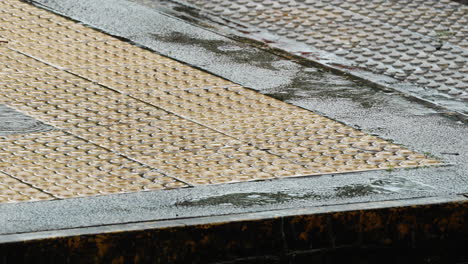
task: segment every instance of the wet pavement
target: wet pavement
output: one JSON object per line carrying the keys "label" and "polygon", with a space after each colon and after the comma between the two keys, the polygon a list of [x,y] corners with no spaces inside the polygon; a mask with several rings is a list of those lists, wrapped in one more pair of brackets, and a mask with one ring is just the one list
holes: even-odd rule
{"label": "wet pavement", "polygon": [[[468,30],[467,26],[468,6],[450,0],[440,1],[358,1],[236,1],[217,1],[189,0],[187,1],[175,1],[183,6],[199,8],[199,13],[216,18],[213,24],[231,29],[238,35],[262,42],[271,47],[282,49],[288,52],[399,91],[463,114],[467,115],[468,69]],[[135,0],[140,3],[157,6],[162,1],[144,0]],[[177,11],[182,8],[173,6]]]}
{"label": "wet pavement", "polygon": [[[276,213],[301,214],[299,208],[326,208],[344,204],[358,204],[361,209],[390,205],[383,201],[395,201],[398,206],[466,200],[460,195],[468,193],[467,136],[468,132],[462,111],[443,104],[435,107],[414,97],[320,67],[308,61],[276,51],[249,40],[240,41],[237,37],[194,11],[188,16],[180,4],[167,2],[101,1],[33,1],[39,6],[75,20],[75,22],[25,3],[11,0],[2,2],[0,57],[2,94],[0,135],[2,152],[0,241],[7,242],[54,236],[65,230],[92,232],[90,228],[116,225],[114,231],[130,230],[131,223],[165,220],[168,227],[183,220],[225,215],[239,221],[248,213],[259,214],[251,217],[274,217]],[[451,45],[462,47],[463,41],[454,38]],[[446,96],[458,106],[464,101]]]}
{"label": "wet pavement", "polygon": [[[14,2],[4,4],[5,18],[11,19],[1,27],[8,42],[2,46],[4,103],[55,127],[60,131],[3,137],[2,143],[3,172],[56,198],[66,198],[102,194],[224,183],[382,169],[406,168],[439,165],[438,161],[305,110],[262,95],[215,76],[110,37],[104,34],[28,6],[16,6]],[[2,194],[3,201],[27,200],[28,196],[15,193],[14,198]],[[20,29],[33,33],[24,34]]]}

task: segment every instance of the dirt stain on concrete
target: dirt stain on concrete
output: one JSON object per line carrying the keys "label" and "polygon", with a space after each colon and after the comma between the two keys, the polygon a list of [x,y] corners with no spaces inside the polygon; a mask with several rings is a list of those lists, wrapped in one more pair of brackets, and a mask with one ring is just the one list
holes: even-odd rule
{"label": "dirt stain on concrete", "polygon": [[263,205],[281,203],[290,201],[295,200],[318,199],[324,198],[320,195],[312,192],[298,195],[299,194],[292,194],[284,192],[269,193],[255,192],[251,193],[234,193],[218,196],[214,196],[206,198],[188,201],[186,201],[176,204],[178,206],[194,207],[205,206],[216,206],[223,205],[239,207],[246,207],[258,205]]}

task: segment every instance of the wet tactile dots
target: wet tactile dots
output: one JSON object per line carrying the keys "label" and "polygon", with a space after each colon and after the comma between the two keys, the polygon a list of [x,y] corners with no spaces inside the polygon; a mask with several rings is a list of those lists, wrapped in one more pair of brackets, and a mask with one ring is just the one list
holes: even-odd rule
{"label": "wet tactile dots", "polygon": [[402,167],[434,164],[432,160],[416,161],[425,156],[412,152],[373,136],[368,135],[339,123],[302,109],[284,103],[241,87],[197,89],[178,91],[155,92],[147,94],[135,94],[135,98],[140,98],[178,114],[200,122],[210,127],[241,140],[269,153],[282,158],[279,163],[287,160],[290,164],[284,164],[283,169],[288,168],[305,175],[329,172],[355,171],[403,166]]}
{"label": "wet tactile dots", "polygon": [[0,137],[1,171],[16,178],[38,190],[42,190],[46,194],[38,195],[35,191],[30,191],[32,200],[43,197],[63,198],[115,193],[183,187],[187,185],[156,171],[149,167],[141,164],[69,134],[62,132],[54,132]]}
{"label": "wet tactile dots", "polygon": [[30,201],[49,200],[55,198],[50,195],[19,180],[11,177],[8,175],[0,172],[0,203]]}
{"label": "wet tactile dots", "polygon": [[[427,99],[436,101],[441,96],[466,103],[468,98],[468,6],[448,0],[439,1],[433,0],[404,1],[360,0],[346,1],[324,0],[320,1],[310,0],[286,0],[282,1],[260,0],[215,1],[207,0],[184,0],[186,2],[213,13],[287,39],[309,45],[339,58],[337,61],[346,61],[349,68],[362,68],[386,75],[431,91],[423,94]],[[153,0],[134,0],[140,2]]]}
{"label": "wet tactile dots", "polygon": [[105,194],[176,188],[198,185],[236,182],[392,168],[434,165],[437,161],[316,114],[257,93],[220,78],[123,42],[16,0],[1,1],[2,21],[0,35],[8,40],[0,44],[0,102],[61,130],[0,137],[0,202],[10,202],[58,199]]}

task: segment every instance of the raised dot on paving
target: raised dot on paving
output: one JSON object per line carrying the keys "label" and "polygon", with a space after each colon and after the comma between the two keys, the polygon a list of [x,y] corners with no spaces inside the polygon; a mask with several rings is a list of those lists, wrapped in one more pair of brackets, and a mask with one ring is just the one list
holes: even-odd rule
{"label": "raised dot on paving", "polygon": [[[200,185],[217,184],[372,170],[438,165],[439,161],[370,135],[314,113],[263,95],[211,74],[113,38],[104,34],[16,0],[7,0],[0,3],[3,23],[0,27],[8,41],[0,43],[0,102],[44,123],[56,127],[53,131],[0,136],[0,191],[0,202],[13,202],[68,198],[189,187]],[[324,11],[316,15],[322,19],[330,15]],[[299,17],[306,16],[297,10],[291,10]],[[273,1],[268,6],[276,7]],[[455,74],[452,79],[460,80]]]}
{"label": "raised dot on paving", "polygon": [[4,173],[0,172],[0,203],[9,203],[27,201],[31,201],[50,200],[54,198],[53,196],[23,182]]}
{"label": "raised dot on paving", "polygon": [[48,197],[63,198],[136,191],[153,190],[183,187],[188,186],[153,169],[72,135],[58,131],[43,133],[35,133],[24,135],[16,135],[0,137],[1,171],[16,178],[49,195]]}

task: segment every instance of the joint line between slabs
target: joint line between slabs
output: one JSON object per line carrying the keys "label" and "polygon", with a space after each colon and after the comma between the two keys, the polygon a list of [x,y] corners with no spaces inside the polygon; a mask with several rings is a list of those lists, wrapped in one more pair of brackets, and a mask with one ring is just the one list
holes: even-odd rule
{"label": "joint line between slabs", "polygon": [[[164,175],[164,176],[172,178],[176,180],[184,183],[190,187],[194,187],[194,185],[170,175],[165,172],[161,171],[161,170],[148,165],[142,162],[129,157],[121,153],[116,152],[112,150],[99,145],[84,138],[74,134],[66,130],[62,129],[57,129],[57,130],[76,137],[89,143],[99,147],[105,149],[110,152],[123,157],[138,163],[141,165],[146,166]],[[82,79],[92,83],[113,91],[126,96],[131,97],[118,91],[111,88],[95,82],[74,73],[52,64],[42,60],[23,52],[17,50],[9,47],[7,48],[23,55],[33,59],[62,71],[66,72]],[[38,120],[55,128],[55,126],[40,118],[37,118]],[[132,98],[154,107],[157,107],[153,105],[136,98]],[[56,197],[53,194],[45,193],[50,195],[55,198],[60,199]],[[165,111],[166,112],[170,112],[162,108],[158,107],[157,108]],[[14,177],[7,173],[7,175],[18,180],[20,180]],[[24,183],[31,187],[37,189],[29,184]],[[45,191],[38,189],[42,192],[46,192]]]}
{"label": "joint line between slabs", "polygon": [[[93,83],[104,88],[120,94],[138,101],[150,106],[151,106],[180,118],[191,122],[214,131],[223,135],[239,141],[244,142],[249,145],[253,145],[250,143],[240,139],[221,131],[202,123],[196,121],[190,118],[184,116],[177,113],[141,99],[130,94],[126,94],[116,89],[91,80],[82,76],[78,74],[76,74],[67,70],[62,70],[68,73]],[[223,87],[219,87],[223,89],[228,89],[224,87]],[[210,89],[208,88],[199,88],[202,89]]]}
{"label": "joint line between slabs", "polygon": [[[126,94],[121,91],[94,81],[75,73],[68,70],[42,60],[30,55],[14,49],[10,49],[36,60],[58,69],[65,72],[73,75],[87,81],[112,91],[128,97],[146,104],[174,115],[181,118],[197,124],[214,131],[219,133],[237,140],[243,141],[239,139],[223,132],[191,119],[178,114],[174,112],[148,102],[139,98],[135,97],[130,94]],[[219,87],[223,89],[227,89],[228,88]],[[209,87],[205,88],[200,89],[209,89]],[[193,87],[188,89],[194,89]],[[245,143],[249,144],[248,142]],[[217,86],[212,86],[215,87]]]}
{"label": "joint line between slabs", "polygon": [[[83,77],[79,75],[57,66],[42,60],[23,52],[10,48],[9,49],[50,66],[55,68],[61,71],[66,72],[87,81],[97,85],[104,88],[123,95],[141,102],[164,111],[175,115],[181,118],[198,124],[222,134],[229,137],[237,139],[231,136],[215,130],[211,128],[193,121],[185,118],[160,107],[154,105],[137,98],[130,96],[112,88],[93,81]],[[74,134],[64,129],[57,129],[67,134],[74,136],[101,148],[105,149],[110,152],[115,154],[121,156],[145,166],[149,167],[165,176],[172,178],[185,184],[190,187],[194,187],[194,185],[187,182],[158,169],[148,165],[142,162],[129,157],[123,154],[94,143],[87,139]],[[36,118],[40,121],[53,127],[56,127],[45,121],[40,118]]]}
{"label": "joint line between slabs", "polygon": [[23,52],[11,47],[6,47],[9,49],[23,55],[40,62],[52,67],[53,67],[59,70],[64,71],[66,72],[67,71],[63,68],[59,66],[55,65],[51,63],[38,58],[34,56],[30,55],[27,53]]}
{"label": "joint line between slabs", "polygon": [[0,172],[16,180],[17,180],[31,188],[41,192],[42,193],[46,194],[53,198],[57,199],[61,199],[50,193],[48,192],[39,188],[34,186],[31,184],[8,173],[3,170],[0,170]]}
{"label": "joint line between slabs", "polygon": [[[263,150],[254,144],[244,140],[237,138],[226,133],[204,124],[198,122],[189,118],[148,102],[142,99],[135,97],[130,94],[126,94],[120,91],[108,86],[91,80],[80,75],[63,68],[54,65],[41,60],[17,50],[11,49],[19,53],[41,62],[77,77],[97,85],[104,88],[133,99],[166,112],[174,115],[178,117],[194,123],[226,136],[245,143],[256,148],[261,151],[266,153],[277,157],[283,159],[279,154],[272,153],[266,150]],[[166,176],[177,180],[186,184],[191,187],[195,186],[187,182],[157,169],[144,163],[129,157],[123,154],[109,149],[94,143],[86,139],[76,135],[67,131],[68,134],[72,135],[105,149],[113,153],[121,156],[153,169],[161,173]],[[371,171],[376,170],[382,170],[385,168],[378,168],[374,169],[369,170]],[[301,164],[292,160],[292,163],[296,164],[301,165]],[[224,89],[228,89],[229,87],[217,87]],[[316,175],[324,175],[324,173],[320,173]],[[300,176],[309,176],[304,174],[305,175],[297,175]],[[209,89],[207,88],[198,88],[201,89]],[[361,170],[364,171],[370,171],[368,170]],[[245,88],[239,85],[240,87]]]}
{"label": "joint line between slabs", "polygon": [[78,135],[76,135],[68,131],[64,130],[61,131],[64,132],[64,133],[78,138],[98,147],[106,150],[117,155],[125,158],[144,166],[148,167],[165,176],[176,180],[182,182],[186,184],[190,187],[194,187],[194,185],[193,185],[167,173],[159,169],[144,163],[140,161],[133,158],[129,157],[122,153],[114,151],[91,141]]}

